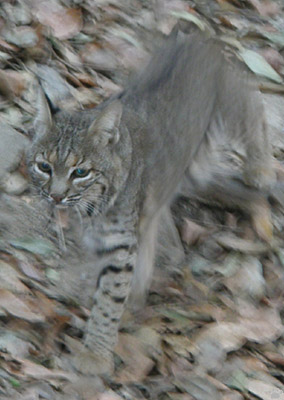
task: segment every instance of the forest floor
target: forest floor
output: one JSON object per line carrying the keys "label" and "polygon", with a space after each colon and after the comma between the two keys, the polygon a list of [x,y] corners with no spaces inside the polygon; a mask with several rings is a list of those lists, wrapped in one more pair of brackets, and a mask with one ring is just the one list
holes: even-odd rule
{"label": "forest floor", "polygon": [[[83,328],[89,313],[96,274],[90,257],[79,243],[83,228],[73,215],[65,216],[56,224],[50,220],[42,202],[34,199],[29,190],[23,150],[28,146],[36,105],[37,76],[41,81],[44,90],[56,105],[67,108],[91,108],[122,88],[129,75],[146,63],[154,44],[168,35],[178,20],[191,21],[202,30],[218,36],[229,44],[258,79],[264,102],[279,180],[283,180],[284,138],[284,6],[282,0],[73,0],[10,0],[0,2],[0,186],[1,190],[0,225],[0,399],[29,400],[129,400],[140,399],[175,400],[238,400],[245,399],[284,400],[284,246],[283,237],[284,215],[277,202],[272,205],[256,212],[253,221],[238,212],[210,207],[181,197],[173,209],[185,254],[184,262],[175,262],[175,246],[168,244],[168,250],[173,252],[170,266],[157,268],[147,303],[143,309],[135,314],[125,311],[115,352],[115,372],[111,378],[83,376],[77,373],[72,364],[72,357],[81,346]],[[269,234],[261,229],[270,220],[275,228],[273,237],[258,238]],[[59,223],[64,233],[66,249],[62,250],[62,237],[57,231]]]}

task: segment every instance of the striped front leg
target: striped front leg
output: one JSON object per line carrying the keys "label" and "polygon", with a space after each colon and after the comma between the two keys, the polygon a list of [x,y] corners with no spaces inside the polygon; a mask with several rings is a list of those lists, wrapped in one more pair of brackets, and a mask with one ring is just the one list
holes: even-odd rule
{"label": "striped front leg", "polygon": [[94,298],[94,304],[86,328],[84,339],[85,350],[83,354],[78,355],[76,365],[79,370],[84,373],[95,374],[99,373],[110,372],[113,368],[113,350],[117,340],[117,335],[121,316],[125,308],[125,303],[128,297],[130,291],[133,273],[136,261],[137,247],[137,240],[133,229],[121,228],[118,224],[108,223],[106,222],[101,225],[98,233],[100,238],[97,242],[96,249],[97,256],[100,258],[99,263],[103,265],[97,281],[97,286]]}

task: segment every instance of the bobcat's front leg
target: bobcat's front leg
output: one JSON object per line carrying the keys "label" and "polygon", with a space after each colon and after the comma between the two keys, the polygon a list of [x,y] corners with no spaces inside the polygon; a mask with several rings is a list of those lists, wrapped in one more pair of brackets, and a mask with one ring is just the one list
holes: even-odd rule
{"label": "bobcat's front leg", "polygon": [[136,264],[137,242],[133,223],[130,227],[116,223],[105,222],[101,224],[99,235],[101,237],[96,248],[96,252],[103,266],[99,275],[92,310],[86,328],[84,338],[84,350],[76,356],[75,363],[76,368],[82,373],[91,374],[110,373],[113,369],[113,350],[116,343],[120,319],[123,313],[130,290],[133,272]]}

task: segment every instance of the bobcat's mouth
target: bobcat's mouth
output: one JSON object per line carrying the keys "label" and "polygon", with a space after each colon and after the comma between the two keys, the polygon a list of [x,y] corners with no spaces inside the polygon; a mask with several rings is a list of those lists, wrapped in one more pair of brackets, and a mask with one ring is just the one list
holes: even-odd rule
{"label": "bobcat's mouth", "polygon": [[76,208],[77,210],[84,211],[88,216],[92,216],[96,210],[96,206],[93,202],[85,200],[82,195],[78,194],[62,196],[55,196],[47,192],[47,191],[42,188],[41,195],[54,209],[61,210],[65,210],[72,207]]}

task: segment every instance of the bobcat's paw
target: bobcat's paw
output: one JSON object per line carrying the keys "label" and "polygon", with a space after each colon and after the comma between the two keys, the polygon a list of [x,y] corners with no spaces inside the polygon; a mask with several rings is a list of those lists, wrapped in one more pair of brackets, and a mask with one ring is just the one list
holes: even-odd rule
{"label": "bobcat's paw", "polygon": [[244,171],[244,180],[246,184],[255,188],[260,189],[268,189],[272,187],[275,183],[276,181],[276,171],[272,168],[260,166],[261,167],[254,167],[253,169],[249,169]]}
{"label": "bobcat's paw", "polygon": [[83,374],[88,375],[100,375],[105,374],[109,375],[113,372],[114,368],[114,364],[112,355],[109,355],[109,357],[105,357],[96,353],[92,353],[89,349],[85,348],[85,349],[81,351],[74,357],[73,362],[74,366],[77,370]]}

